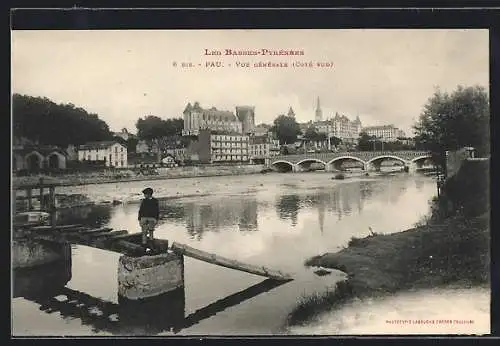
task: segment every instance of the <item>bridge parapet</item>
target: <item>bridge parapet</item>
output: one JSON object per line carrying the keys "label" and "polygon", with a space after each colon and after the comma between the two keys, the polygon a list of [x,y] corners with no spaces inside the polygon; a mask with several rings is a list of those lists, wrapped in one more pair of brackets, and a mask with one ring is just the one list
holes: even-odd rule
{"label": "bridge parapet", "polygon": [[317,161],[325,163],[328,163],[338,158],[351,158],[362,161],[366,163],[373,159],[386,156],[398,158],[404,161],[410,161],[416,158],[430,156],[431,152],[426,151],[358,151],[356,152],[342,152],[320,153],[295,154],[287,155],[281,155],[270,158],[270,163],[272,164],[280,161],[287,162],[294,165],[307,160]]}

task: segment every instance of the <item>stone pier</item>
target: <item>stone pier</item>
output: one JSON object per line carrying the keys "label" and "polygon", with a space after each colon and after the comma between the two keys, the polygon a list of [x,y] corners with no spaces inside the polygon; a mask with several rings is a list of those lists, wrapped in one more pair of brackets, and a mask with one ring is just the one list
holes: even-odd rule
{"label": "stone pier", "polygon": [[119,297],[131,300],[136,300],[154,297],[173,291],[184,286],[184,261],[183,256],[175,253],[165,253],[161,255],[133,257],[124,255],[120,257],[118,268],[118,293]]}
{"label": "stone pier", "polygon": [[18,239],[14,239],[12,243],[12,265],[13,269],[30,268],[59,261],[71,261],[71,245],[68,243],[59,243],[40,240]]}

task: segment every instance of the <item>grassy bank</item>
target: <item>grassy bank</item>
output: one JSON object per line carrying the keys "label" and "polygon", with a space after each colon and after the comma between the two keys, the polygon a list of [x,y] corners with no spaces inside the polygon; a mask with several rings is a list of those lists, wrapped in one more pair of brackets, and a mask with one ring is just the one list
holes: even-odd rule
{"label": "grassy bank", "polygon": [[488,286],[490,279],[490,212],[487,174],[490,166],[483,162],[476,165],[473,169],[468,165],[445,184],[441,197],[433,201],[430,216],[418,226],[400,233],[388,234],[373,234],[364,238],[352,238],[344,249],[336,253],[329,253],[311,258],[306,261],[306,266],[319,266],[340,270],[347,274],[347,280],[339,283],[329,291],[319,295],[303,298],[296,309],[290,314],[288,324],[293,325],[300,324],[325,311],[330,310],[355,298],[364,298],[389,294],[405,290],[424,288]]}
{"label": "grassy bank", "polygon": [[347,281],[338,283],[336,287],[321,295],[304,298],[295,311],[290,315],[289,324],[298,324],[307,320],[319,313],[335,307],[351,299],[368,297],[393,293],[401,290],[437,287],[468,287],[488,284],[490,272],[489,267],[490,260],[489,251],[489,215],[485,215],[467,220],[462,217],[453,217],[438,225],[429,224],[398,233],[386,235],[377,234],[362,238],[352,238],[347,247],[339,252],[314,257],[306,261],[306,265],[337,269],[349,275]]}

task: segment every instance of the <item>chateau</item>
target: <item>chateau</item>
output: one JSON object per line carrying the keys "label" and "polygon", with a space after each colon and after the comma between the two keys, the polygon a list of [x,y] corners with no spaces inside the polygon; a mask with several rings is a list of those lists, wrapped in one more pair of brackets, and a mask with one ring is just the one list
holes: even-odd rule
{"label": "chateau", "polygon": [[211,131],[246,134],[252,131],[255,126],[255,107],[251,106],[236,106],[236,116],[232,111],[220,110],[214,107],[207,109],[202,108],[198,102],[194,102],[194,104],[188,103],[183,113],[184,125],[183,136],[197,136],[201,130],[209,130]]}

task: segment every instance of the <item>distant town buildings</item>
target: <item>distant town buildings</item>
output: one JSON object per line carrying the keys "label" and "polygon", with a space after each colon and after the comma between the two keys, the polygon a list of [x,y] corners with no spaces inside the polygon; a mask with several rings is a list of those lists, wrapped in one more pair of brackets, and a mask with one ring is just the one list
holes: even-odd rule
{"label": "distant town buildings", "polygon": [[392,125],[371,126],[363,128],[363,132],[366,132],[369,136],[373,136],[379,139],[388,141],[389,142],[397,141],[399,137],[400,138],[404,138],[406,133]]}
{"label": "distant town buildings", "polygon": [[240,106],[236,107],[236,116],[233,112],[227,111],[219,110],[214,107],[207,109],[203,109],[197,101],[194,104],[188,103],[183,113],[184,123],[183,136],[195,136],[199,134],[201,130],[207,130],[225,132],[233,132],[243,134],[249,133],[255,127],[255,107],[251,106]]}
{"label": "distant town buildings", "polygon": [[[343,140],[343,141],[348,140],[357,139],[361,133],[362,125],[358,115],[352,122],[347,116],[336,113],[335,116],[330,118],[326,120],[323,120],[323,113],[320,104],[320,100],[318,96],[316,109],[315,114],[315,120],[312,124],[318,133],[323,133],[330,137],[334,136]],[[311,125],[305,127],[306,129]]]}
{"label": "distant town buildings", "polygon": [[267,160],[266,159],[270,156],[271,142],[271,137],[267,134],[259,136],[255,135],[251,135],[249,138],[249,159],[254,163],[260,163],[264,164]]}
{"label": "distant town buildings", "polygon": [[50,146],[40,145],[22,137],[13,137],[12,154],[12,167],[14,172],[26,171],[27,172],[33,172],[45,169],[67,169],[67,162],[72,159],[73,150],[74,146],[70,146],[66,149],[60,148],[56,146]]}
{"label": "distant town buildings", "polygon": [[200,163],[234,163],[249,162],[249,135],[233,132],[215,132],[207,130],[200,130],[197,143],[191,148],[197,155]]}
{"label": "distant town buildings", "polygon": [[98,142],[93,142],[87,143],[78,147],[78,160],[82,162],[103,162],[106,167],[111,167],[124,168],[128,166],[127,151],[127,147],[115,141],[102,141]]}

